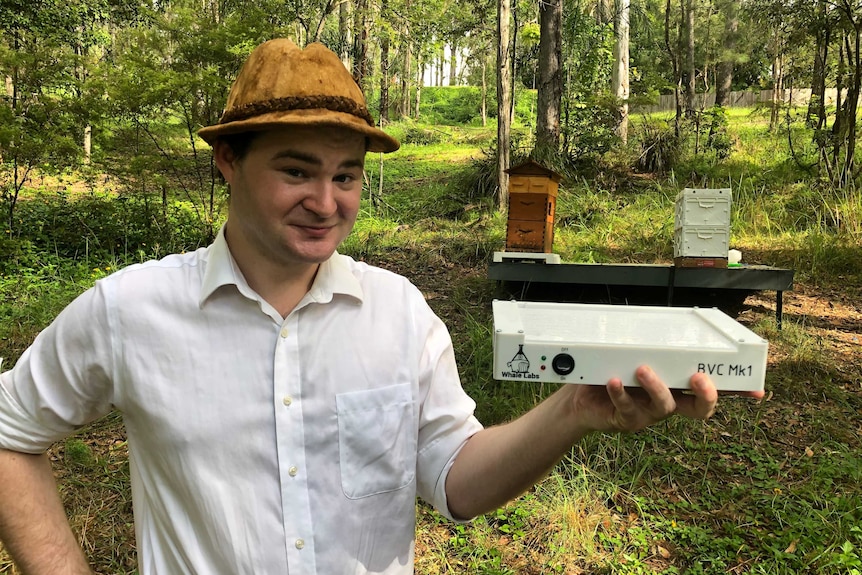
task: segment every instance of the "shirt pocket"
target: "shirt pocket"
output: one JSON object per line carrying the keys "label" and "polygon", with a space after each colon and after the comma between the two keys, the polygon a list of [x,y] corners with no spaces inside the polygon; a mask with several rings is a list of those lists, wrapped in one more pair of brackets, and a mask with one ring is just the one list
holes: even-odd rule
{"label": "shirt pocket", "polygon": [[412,384],[400,384],[382,388],[338,394],[336,398],[341,478],[343,492],[349,499],[357,499],[400,489],[410,484],[415,478],[417,439]]}

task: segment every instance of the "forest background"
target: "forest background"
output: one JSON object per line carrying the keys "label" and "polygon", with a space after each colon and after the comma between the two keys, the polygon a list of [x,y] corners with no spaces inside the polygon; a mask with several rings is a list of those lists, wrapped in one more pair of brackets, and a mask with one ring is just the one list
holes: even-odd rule
{"label": "forest background", "polygon": [[[761,293],[720,304],[771,343],[765,402],[726,400],[710,423],[669,421],[646,435],[590,438],[575,448],[545,481],[509,506],[466,525],[453,526],[419,503],[417,573],[843,573],[862,574],[860,483],[862,288],[862,204],[856,155],[862,5],[846,1],[636,0],[630,4],[605,1],[301,0],[169,0],[0,0],[0,71],[6,82],[0,98],[0,354],[7,369],[65,304],[99,278],[124,265],[208,244],[224,220],[227,192],[196,129],[217,122],[239,65],[258,43],[276,36],[323,42],[339,53],[365,91],[374,117],[405,144],[395,155],[369,156],[362,212],[344,252],[404,274],[417,284],[453,333],[462,379],[486,424],[509,420],[552,391],[548,386],[490,382],[490,302],[502,289],[485,278],[485,264],[504,243],[506,177],[503,169],[531,156],[564,175],[557,207],[555,250],[567,261],[653,263],[671,260],[674,196],[684,186],[733,188],[732,242],[748,261],[796,269],[796,285],[786,298],[784,329],[774,323],[775,302]],[[112,414],[50,451],[74,529],[99,574],[136,572],[126,445],[120,417]],[[727,108],[730,91],[769,92],[767,100],[747,108]],[[638,114],[662,95],[673,94],[676,109],[664,114]],[[16,572],[0,547],[0,574]],[[811,92],[804,104],[794,105],[793,91]],[[705,107],[705,93],[719,105]]]}

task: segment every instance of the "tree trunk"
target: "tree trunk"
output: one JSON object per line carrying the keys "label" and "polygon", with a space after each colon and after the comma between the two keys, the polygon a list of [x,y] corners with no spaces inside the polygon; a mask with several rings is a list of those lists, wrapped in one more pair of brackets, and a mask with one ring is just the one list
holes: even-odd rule
{"label": "tree trunk", "polygon": [[367,73],[367,29],[366,24],[367,0],[357,0],[354,15],[354,19],[353,66],[353,76],[358,85],[365,91],[365,81]]}
{"label": "tree trunk", "polygon": [[843,92],[845,85],[846,66],[845,61],[845,52],[844,43],[839,43],[839,54],[838,67],[836,73],[836,105],[835,120],[832,126],[832,142],[833,144],[831,166],[837,166],[843,139],[845,121],[844,120],[846,103],[843,99]]}
{"label": "tree trunk", "polygon": [[487,82],[486,78],[487,60],[483,53],[482,60],[481,89],[481,109],[482,125],[484,128],[487,124]]}
{"label": "tree trunk", "polygon": [[84,163],[89,164],[91,160],[92,133],[92,128],[89,124],[84,129],[83,149],[84,155]]}
{"label": "tree trunk", "polygon": [[826,121],[825,100],[828,51],[831,34],[829,30],[818,31],[815,40],[815,54],[814,65],[812,74],[811,97],[809,101],[806,118],[809,125],[821,130]]}
{"label": "tree trunk", "polygon": [[627,144],[629,110],[628,101],[630,92],[629,73],[629,37],[630,27],[629,22],[630,0],[619,0],[619,4],[616,9],[615,28],[614,59],[615,64],[612,73],[612,91],[617,101],[617,123],[617,132],[623,143]]}
{"label": "tree trunk", "polygon": [[851,56],[848,49],[848,60],[852,65],[853,69],[852,76],[852,82],[848,90],[847,101],[847,125],[846,129],[847,141],[843,167],[840,182],[841,187],[848,187],[853,185],[855,159],[856,129],[858,102],[862,85],[862,62],[860,62],[860,43],[862,43],[862,23],[853,22],[854,28],[854,43]]}
{"label": "tree trunk", "polygon": [[739,21],[738,17],[739,5],[739,0],[729,0],[724,4],[725,25],[722,46],[722,54],[716,70],[716,91],[715,106],[728,106],[732,87],[734,64],[734,58],[738,37],[738,29]]}
{"label": "tree trunk", "polygon": [[339,4],[339,55],[346,68],[350,68],[350,46],[349,7],[349,3],[345,0]]}
{"label": "tree trunk", "polygon": [[695,99],[695,85],[694,48],[695,44],[694,39],[694,8],[692,0],[681,0],[682,15],[681,22],[680,42],[682,45],[684,56],[684,65],[682,68],[681,81],[683,89],[684,99],[684,111],[686,116],[690,117],[694,116],[696,112]]}
{"label": "tree trunk", "polygon": [[[772,107],[770,119],[770,130],[774,130],[778,127],[780,116],[780,111],[783,100],[783,74],[782,55],[778,53],[773,57],[772,74],[773,79],[772,100],[771,98]],[[779,33],[776,30],[776,35]]]}
{"label": "tree trunk", "polygon": [[680,130],[680,122],[682,114],[682,109],[680,97],[680,88],[681,79],[679,71],[679,66],[678,51],[674,52],[670,39],[670,25],[672,5],[671,0],[666,0],[665,11],[665,22],[664,31],[665,47],[667,51],[672,65],[674,84],[674,95],[675,109],[674,132],[676,136],[679,136]]}
{"label": "tree trunk", "polygon": [[437,82],[437,86],[441,88],[444,84],[444,70],[446,61],[445,54],[445,45],[441,45],[439,55],[438,65]]}
{"label": "tree trunk", "polygon": [[404,51],[404,67],[401,79],[401,115],[405,117],[410,117],[412,108],[411,103],[410,92],[412,73],[412,51],[410,43],[408,42]]}
{"label": "tree trunk", "polygon": [[497,143],[498,159],[497,163],[498,203],[500,211],[505,213],[508,205],[508,174],[504,171],[509,168],[510,156],[511,94],[512,87],[510,41],[510,21],[512,9],[512,0],[498,0],[497,9],[497,81],[498,115]]}
{"label": "tree trunk", "polygon": [[[517,31],[520,29],[518,19],[518,2],[510,3],[511,23],[510,30],[510,43],[508,47],[508,51],[510,63],[509,84],[509,126],[514,122],[515,86],[515,80],[517,77],[517,42],[518,36]],[[511,33],[512,29],[515,33]]]}
{"label": "tree trunk", "polygon": [[538,66],[536,148],[551,151],[557,151],[559,147],[560,127],[560,113],[562,86],[561,63],[561,54],[562,0],[547,0],[540,3],[539,17],[540,31]]}
{"label": "tree trunk", "polygon": [[421,91],[423,84],[423,72],[424,74],[423,63],[421,57],[417,55],[417,62],[416,60],[417,70],[416,92],[415,99],[415,110],[414,117],[417,121],[420,117]]}
{"label": "tree trunk", "polygon": [[458,85],[457,72],[458,69],[457,64],[458,47],[457,38],[453,37],[450,42],[450,48],[451,52],[449,61],[450,65],[449,81],[448,86],[454,86]]}
{"label": "tree trunk", "polygon": [[[381,30],[380,47],[380,94],[379,113],[380,125],[382,126],[389,122],[389,87],[390,77],[389,73],[390,29],[385,27]],[[380,16],[382,20],[386,21],[389,16],[389,11],[388,0],[381,0]]]}
{"label": "tree trunk", "polygon": [[[401,42],[403,47],[403,67],[401,76],[400,113],[401,117],[410,117],[411,113],[410,86],[410,82],[412,75],[412,49],[410,33],[409,23],[406,18],[403,21],[403,25]],[[411,5],[410,0],[405,1],[405,11],[409,12]]]}
{"label": "tree trunk", "polygon": [[815,32],[814,65],[812,73],[811,96],[809,100],[806,117],[807,124],[819,130],[823,128],[826,120],[825,103],[825,95],[829,44],[831,40],[831,27],[828,20],[827,7],[825,2],[820,3],[822,10],[820,24]]}

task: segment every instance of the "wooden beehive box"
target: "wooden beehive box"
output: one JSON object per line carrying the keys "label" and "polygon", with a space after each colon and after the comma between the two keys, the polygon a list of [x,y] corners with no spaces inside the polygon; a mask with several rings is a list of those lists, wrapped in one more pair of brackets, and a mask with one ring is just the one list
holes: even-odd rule
{"label": "wooden beehive box", "polygon": [[552,253],[555,210],[559,183],[562,176],[534,161],[530,160],[505,171],[509,174],[509,203],[507,223],[506,251]]}

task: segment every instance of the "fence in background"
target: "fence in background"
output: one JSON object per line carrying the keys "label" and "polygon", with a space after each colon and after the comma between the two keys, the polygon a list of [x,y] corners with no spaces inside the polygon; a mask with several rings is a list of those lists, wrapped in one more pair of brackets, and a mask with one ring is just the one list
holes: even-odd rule
{"label": "fence in background", "polygon": [[[758,104],[768,103],[772,101],[772,90],[764,90],[762,91],[737,91],[731,92],[728,107],[752,107]],[[636,105],[632,107],[632,113],[650,113],[675,110],[674,94],[661,95],[657,104],[651,105]],[[803,106],[807,105],[811,96],[811,89],[802,89],[798,90],[784,90],[781,97],[785,103],[791,103],[796,106]],[[700,109],[706,109],[712,107],[715,102],[715,92],[708,93],[697,93],[695,99],[695,108]],[[827,106],[835,105],[837,93],[837,89],[827,89],[825,96]],[[842,92],[846,97],[846,89]]]}

